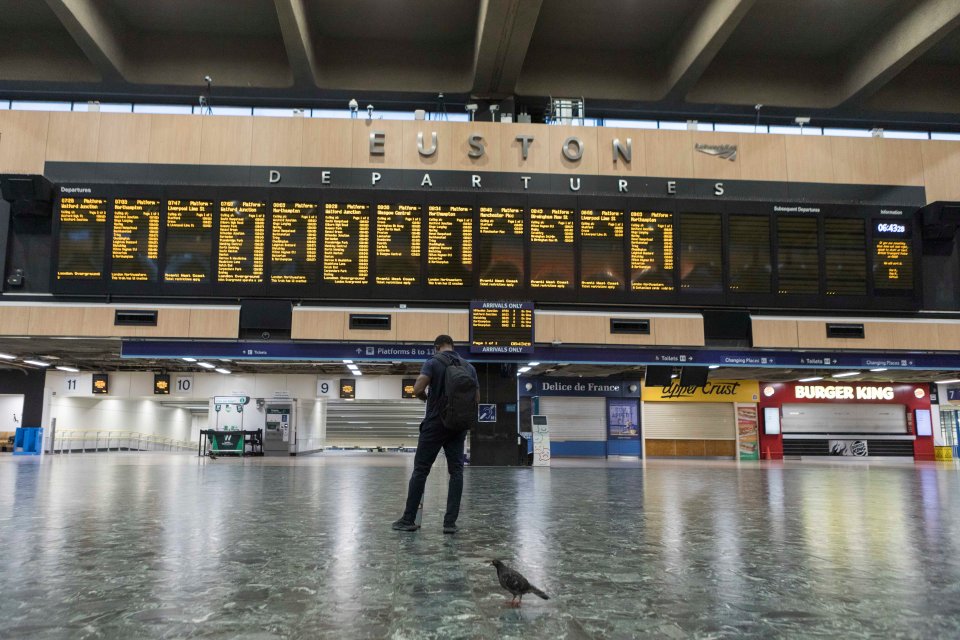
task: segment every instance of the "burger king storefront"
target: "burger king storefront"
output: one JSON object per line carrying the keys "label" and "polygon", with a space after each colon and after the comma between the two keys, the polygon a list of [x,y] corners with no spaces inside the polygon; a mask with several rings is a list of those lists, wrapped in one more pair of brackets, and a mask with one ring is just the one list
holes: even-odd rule
{"label": "burger king storefront", "polygon": [[934,460],[934,448],[929,387],[925,384],[883,383],[824,383],[761,383],[760,406],[761,435],[760,440],[761,458],[768,459],[824,456],[847,457],[892,457]]}
{"label": "burger king storefront", "polygon": [[642,390],[642,418],[645,457],[717,458],[755,460],[759,458],[758,413],[759,385],[757,381],[729,380],[712,380],[701,386],[681,386],[676,378],[670,386],[645,386]]}

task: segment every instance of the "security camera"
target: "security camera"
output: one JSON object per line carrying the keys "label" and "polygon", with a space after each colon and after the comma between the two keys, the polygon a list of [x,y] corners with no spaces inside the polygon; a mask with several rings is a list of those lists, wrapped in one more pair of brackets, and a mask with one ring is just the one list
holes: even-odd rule
{"label": "security camera", "polygon": [[211,76],[207,75],[204,76],[204,81],[209,84],[212,83],[212,79]]}
{"label": "security camera", "polygon": [[265,340],[269,340],[272,334],[268,331],[262,331],[260,335],[261,339]]}
{"label": "security camera", "polygon": [[374,108],[375,107],[371,104],[367,104],[366,108],[368,115],[368,120],[372,120]]}
{"label": "security camera", "polygon": [[754,105],[754,109],[757,111],[760,111],[764,106],[762,103]]}
{"label": "security camera", "polygon": [[359,105],[356,99],[351,99],[348,104],[350,110],[353,111],[357,111],[359,107]]}
{"label": "security camera", "polygon": [[474,103],[470,103],[470,104],[465,105],[465,110],[472,113],[472,112],[476,112],[478,109],[478,104]]}
{"label": "security camera", "polygon": [[810,117],[796,117],[794,122],[798,125],[802,126],[810,123],[811,119]]}

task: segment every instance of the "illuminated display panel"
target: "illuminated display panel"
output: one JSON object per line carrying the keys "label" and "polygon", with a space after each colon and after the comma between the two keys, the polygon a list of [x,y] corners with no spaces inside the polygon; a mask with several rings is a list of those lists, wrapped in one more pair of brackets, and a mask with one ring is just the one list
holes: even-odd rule
{"label": "illuminated display panel", "polygon": [[616,290],[624,288],[624,211],[607,209],[580,209],[580,243],[581,259],[579,285],[582,290]]}
{"label": "illuminated display panel", "polygon": [[867,295],[866,221],[862,218],[824,218],[824,242],[825,264],[824,272],[827,295]]}
{"label": "illuminated display panel", "polygon": [[476,353],[528,353],[533,351],[534,327],[534,302],[502,302],[472,301],[470,307],[470,351]]}
{"label": "illuminated display panel", "polygon": [[770,218],[766,216],[731,214],[728,219],[729,291],[736,293],[770,294],[772,287],[772,276],[770,230]]}
{"label": "illuminated display panel", "polygon": [[157,199],[117,198],[113,204],[113,215],[110,276],[112,281],[136,281],[157,282],[158,276],[161,201]]}
{"label": "illuminated display panel", "polygon": [[479,206],[479,283],[481,287],[521,288],[524,284],[524,212],[522,208],[501,206]]}
{"label": "illuminated display panel", "polygon": [[723,287],[722,272],[722,222],[720,214],[702,213],[687,213],[679,215],[679,231],[682,244],[680,252],[680,286],[683,291],[714,292],[721,292]]}
{"label": "illuminated display panel", "polygon": [[352,203],[324,203],[324,233],[323,278],[326,283],[338,285],[367,285],[370,281],[370,208],[368,204]]}
{"label": "illuminated display panel", "polygon": [[534,289],[557,289],[572,290],[575,286],[575,260],[576,256],[575,237],[575,210],[571,208],[541,207],[531,207],[529,224],[530,260],[531,265],[530,286]]}
{"label": "illuminated display panel", "polygon": [[630,252],[631,290],[636,292],[659,291],[675,291],[674,237],[673,214],[656,211],[630,211]]}
{"label": "illuminated display panel", "polygon": [[376,209],[375,226],[375,283],[379,285],[398,286],[414,286],[420,284],[420,274],[422,238],[422,207],[418,205],[396,204],[378,204]]}
{"label": "illuminated display panel", "polygon": [[59,253],[56,274],[56,280],[100,280],[104,273],[104,259],[107,220],[108,200],[104,198],[82,197],[62,197],[59,204],[58,214],[59,230]]}
{"label": "illuminated display panel", "polygon": [[317,203],[297,202],[274,202],[272,206],[271,239],[270,282],[278,284],[315,284],[319,277],[318,249],[319,239],[319,222],[318,207]]}
{"label": "illuminated display panel", "polygon": [[222,283],[262,283],[264,279],[266,221],[266,203],[261,201],[251,201],[225,200],[220,202],[219,235],[217,273],[217,282]]}
{"label": "illuminated display panel", "polygon": [[464,287],[473,285],[473,208],[468,206],[452,206],[430,205],[427,208],[427,284],[433,286],[451,286]]}
{"label": "illuminated display panel", "polygon": [[167,212],[165,228],[165,256],[164,281],[174,283],[205,283],[210,281],[210,276],[214,230],[214,202],[210,200],[191,200],[169,199],[167,203]]}
{"label": "illuminated display panel", "polygon": [[878,290],[901,291],[911,291],[914,287],[914,260],[912,248],[912,226],[909,220],[873,220],[873,260],[874,288]]}
{"label": "illuminated display panel", "polygon": [[777,219],[778,294],[817,294],[819,290],[820,271],[819,266],[818,235],[818,223],[816,218],[808,217],[781,217]]}

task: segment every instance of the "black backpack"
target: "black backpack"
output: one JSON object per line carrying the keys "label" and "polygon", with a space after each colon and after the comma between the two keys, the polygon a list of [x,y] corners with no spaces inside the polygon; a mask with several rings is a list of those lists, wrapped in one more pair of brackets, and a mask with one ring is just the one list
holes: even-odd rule
{"label": "black backpack", "polygon": [[457,356],[444,352],[436,355],[439,361],[445,365],[439,403],[441,420],[444,427],[450,431],[461,432],[471,429],[476,421],[478,408],[476,399],[478,384],[470,373],[465,363]]}

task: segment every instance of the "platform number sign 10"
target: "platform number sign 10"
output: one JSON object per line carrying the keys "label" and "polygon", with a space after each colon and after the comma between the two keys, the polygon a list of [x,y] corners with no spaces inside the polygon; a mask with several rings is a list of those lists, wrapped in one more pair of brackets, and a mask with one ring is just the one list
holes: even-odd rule
{"label": "platform number sign 10", "polygon": [[191,394],[193,391],[193,386],[194,382],[192,376],[175,376],[172,388],[174,394],[187,395]]}

